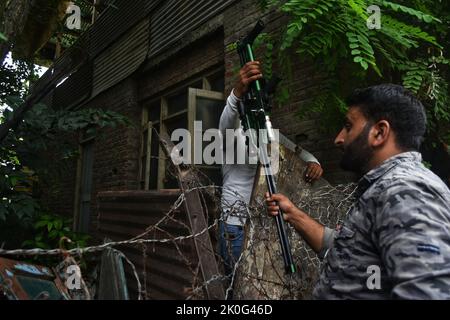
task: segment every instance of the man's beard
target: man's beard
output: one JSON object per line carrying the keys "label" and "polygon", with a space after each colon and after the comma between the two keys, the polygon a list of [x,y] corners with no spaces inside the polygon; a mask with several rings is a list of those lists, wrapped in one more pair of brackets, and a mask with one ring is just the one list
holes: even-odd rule
{"label": "man's beard", "polygon": [[369,165],[370,160],[373,156],[373,151],[368,144],[368,137],[371,127],[368,123],[363,130],[354,141],[344,148],[344,153],[342,159],[340,163],[341,168],[345,170],[354,172],[362,176],[367,172]]}

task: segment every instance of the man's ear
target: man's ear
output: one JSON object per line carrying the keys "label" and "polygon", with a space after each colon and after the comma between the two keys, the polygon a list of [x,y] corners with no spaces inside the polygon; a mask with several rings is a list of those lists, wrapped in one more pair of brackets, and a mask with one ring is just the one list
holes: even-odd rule
{"label": "man's ear", "polygon": [[382,120],[373,125],[370,136],[370,142],[371,146],[376,147],[380,146],[387,142],[389,138],[390,134],[390,126],[389,122],[385,120]]}

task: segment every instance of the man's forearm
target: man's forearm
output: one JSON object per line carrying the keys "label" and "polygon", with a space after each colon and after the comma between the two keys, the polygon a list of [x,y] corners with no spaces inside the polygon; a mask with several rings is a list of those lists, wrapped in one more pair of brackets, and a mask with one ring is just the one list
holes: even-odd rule
{"label": "man's forearm", "polygon": [[324,245],[324,241],[325,227],[299,209],[295,208],[294,210],[296,210],[295,214],[290,215],[288,222],[292,224],[294,227],[308,244],[316,253],[320,253]]}

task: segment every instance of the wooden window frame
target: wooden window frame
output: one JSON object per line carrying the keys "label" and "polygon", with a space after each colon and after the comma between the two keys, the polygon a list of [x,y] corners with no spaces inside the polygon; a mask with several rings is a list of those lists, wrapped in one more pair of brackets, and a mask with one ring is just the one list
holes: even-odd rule
{"label": "wooden window frame", "polygon": [[[183,86],[179,86],[175,89],[170,91],[156,98],[147,101],[144,106],[142,113],[141,134],[141,145],[139,167],[139,179],[142,190],[150,190],[151,152],[152,135],[154,134],[153,129],[159,124],[159,133],[162,129],[167,130],[166,121],[187,114],[187,126],[192,138],[194,133],[194,121],[196,118],[196,98],[199,97],[220,100],[225,104],[225,96],[223,92],[211,91],[211,86],[208,79],[213,76],[218,74],[224,70],[215,70],[205,74],[201,78],[197,78]],[[187,89],[187,108],[170,115],[168,113],[168,98],[181,92]],[[157,190],[164,189],[164,183],[166,171],[166,159],[160,145],[159,147],[157,181]],[[149,121],[149,117],[150,107],[156,104],[159,100],[160,104],[160,118],[156,121]],[[189,86],[199,81],[202,80],[202,89],[194,88]],[[146,146],[144,135],[147,134],[147,141]],[[190,152],[193,160],[193,148]],[[142,174],[146,175],[143,178]],[[145,171],[143,170],[145,165]]]}

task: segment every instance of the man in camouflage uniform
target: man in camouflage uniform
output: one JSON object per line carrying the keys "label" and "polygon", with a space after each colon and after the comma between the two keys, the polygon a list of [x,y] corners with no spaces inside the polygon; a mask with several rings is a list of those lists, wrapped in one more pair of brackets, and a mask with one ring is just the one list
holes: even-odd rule
{"label": "man in camouflage uniform", "polygon": [[285,219],[295,227],[307,242],[324,260],[319,279],[312,296],[318,299],[450,299],[450,191],[444,183],[421,163],[421,154],[417,152],[426,129],[426,119],[423,105],[401,86],[386,84],[355,91],[348,101],[349,108],[343,129],[338,135],[334,143],[345,151],[341,163],[343,169],[355,171],[362,176],[358,184],[356,200],[342,225],[336,230],[325,227],[294,206],[290,200],[280,194],[270,196],[266,194],[269,213],[276,215],[279,207],[283,210]]}

